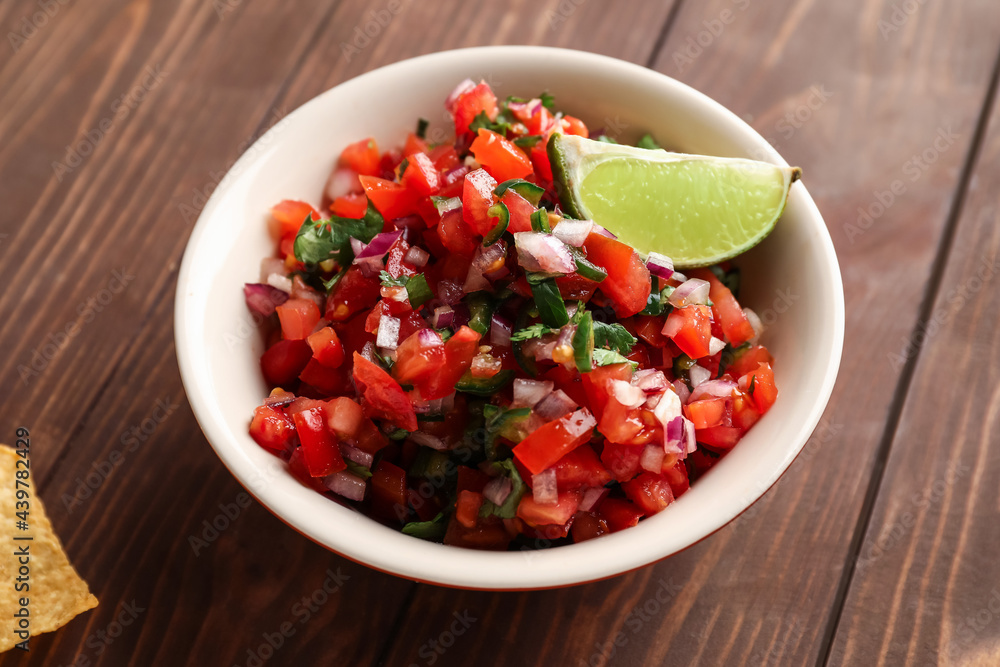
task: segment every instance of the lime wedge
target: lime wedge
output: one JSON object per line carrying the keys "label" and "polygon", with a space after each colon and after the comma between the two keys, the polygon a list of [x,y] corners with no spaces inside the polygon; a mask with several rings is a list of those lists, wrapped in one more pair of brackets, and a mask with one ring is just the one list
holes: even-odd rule
{"label": "lime wedge", "polygon": [[572,135],[552,134],[547,147],[556,186],[564,210],[573,217],[594,220],[641,253],[658,252],[671,258],[678,269],[706,266],[735,257],[757,244],[770,233],[783,211],[791,184],[801,176],[801,170],[752,160],[684,154],[599,142]]}

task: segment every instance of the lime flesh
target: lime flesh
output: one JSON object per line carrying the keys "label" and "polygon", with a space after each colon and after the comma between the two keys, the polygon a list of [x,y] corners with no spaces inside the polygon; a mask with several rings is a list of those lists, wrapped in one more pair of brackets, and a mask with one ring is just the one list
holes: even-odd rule
{"label": "lime flesh", "polygon": [[550,158],[563,209],[575,217],[594,220],[643,254],[655,251],[670,257],[678,269],[710,265],[735,257],[760,242],[773,228],[783,211],[791,184],[801,174],[798,169],[750,160],[683,154],[602,143],[574,136],[552,135],[549,146]]}

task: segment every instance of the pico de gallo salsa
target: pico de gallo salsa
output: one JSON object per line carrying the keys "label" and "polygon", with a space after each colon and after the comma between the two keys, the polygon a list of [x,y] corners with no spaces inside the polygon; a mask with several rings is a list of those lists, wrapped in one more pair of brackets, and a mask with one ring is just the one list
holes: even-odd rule
{"label": "pico de gallo salsa", "polygon": [[[772,356],[759,343],[761,319],[738,303],[740,271],[725,264],[680,274],[662,254],[644,258],[594,222],[562,215],[546,149],[547,138],[558,132],[601,138],[579,119],[554,110],[552,97],[498,99],[487,83],[462,82],[444,103],[458,128],[453,140],[430,142],[422,119],[401,147],[383,151],[371,137],[345,147],[316,207],[301,201],[280,201],[269,214],[277,255],[262,260],[260,282],[245,285],[245,301],[261,325],[266,342],[260,369],[273,391],[254,411],[249,432],[260,446],[287,461],[290,472],[305,485],[409,535],[462,547],[505,550],[579,542],[628,528],[666,508],[733,447],[776,401]],[[656,145],[647,135],[639,145]]]}

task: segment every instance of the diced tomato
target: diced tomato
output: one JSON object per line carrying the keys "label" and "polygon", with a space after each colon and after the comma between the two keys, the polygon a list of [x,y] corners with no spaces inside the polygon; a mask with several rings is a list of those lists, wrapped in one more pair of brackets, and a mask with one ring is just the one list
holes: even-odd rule
{"label": "diced tomato", "polygon": [[[451,211],[443,214],[437,227],[437,234],[441,242],[448,251],[462,257],[472,258],[479,244],[476,234],[464,220],[464,214],[458,211]],[[462,281],[464,282],[464,275]]]}
{"label": "diced tomato", "polygon": [[443,542],[447,545],[473,549],[488,550],[506,550],[512,538],[506,530],[503,523],[497,520],[489,521],[481,521],[472,529],[465,528],[453,517],[449,524]]}
{"label": "diced tomato", "polygon": [[408,513],[406,478],[406,474],[403,469],[383,459],[379,461],[370,480],[372,493],[372,510],[380,517],[391,520],[404,521]]}
{"label": "diced tomato", "polygon": [[705,429],[722,425],[726,415],[726,399],[722,398],[709,398],[688,403],[684,407],[685,416],[694,424],[695,429]]}
{"label": "diced tomato", "polygon": [[644,424],[641,418],[639,409],[629,408],[623,405],[612,396],[609,396],[600,420],[599,429],[609,442],[623,445],[636,444],[638,436],[643,430]]}
{"label": "diced tomato", "polygon": [[622,484],[622,488],[628,498],[649,517],[661,511],[674,501],[673,490],[665,476],[648,472],[643,472],[635,478]]}
{"label": "diced tomato", "polygon": [[401,180],[404,186],[422,196],[427,196],[435,194],[440,190],[441,184],[440,174],[428,155],[422,151],[408,155],[406,169]]}
{"label": "diced tomato", "polygon": [[590,300],[600,283],[585,278],[577,273],[573,273],[565,276],[558,276],[554,279],[564,300],[571,301],[582,301],[586,302]]}
{"label": "diced tomato", "polygon": [[527,108],[515,110],[515,116],[525,124],[529,134],[534,135],[542,135],[543,139],[547,139],[549,135],[556,127],[555,119],[549,109],[540,104],[532,109]]}
{"label": "diced tomato", "polygon": [[351,374],[348,368],[342,366],[334,368],[321,364],[313,357],[299,375],[299,379],[306,384],[316,389],[324,395],[340,395],[352,392]]}
{"label": "diced tomato", "polygon": [[628,245],[597,233],[593,232],[587,238],[584,247],[588,259],[605,270],[608,275],[599,285],[598,289],[611,299],[615,312],[619,318],[625,318],[636,314],[645,309],[651,290],[650,272],[637,253]]}
{"label": "diced tomato", "polygon": [[563,132],[569,135],[576,135],[588,138],[589,136],[589,131],[583,121],[573,116],[568,115],[564,115],[560,122]]}
{"label": "diced tomato", "polygon": [[312,357],[312,351],[306,342],[302,340],[280,340],[266,350],[261,359],[261,366],[265,380],[270,385],[286,387],[296,380]]}
{"label": "diced tomato", "polygon": [[760,414],[765,414],[775,402],[778,392],[775,382],[773,371],[770,365],[766,363],[760,363],[756,369],[740,377],[738,383],[739,387],[753,404]]}
{"label": "diced tomato", "polygon": [[368,202],[367,196],[362,193],[348,194],[334,199],[331,205],[331,212],[337,216],[351,218],[360,218],[364,216],[367,210]]}
{"label": "diced tomato", "polygon": [[495,202],[495,196],[493,192],[497,185],[497,181],[483,169],[477,169],[466,176],[462,197],[463,207],[463,219],[472,231],[481,236],[485,236],[492,228],[487,211]]}
{"label": "diced tomato", "polygon": [[399,150],[391,149],[383,153],[379,161],[378,173],[370,174],[390,181],[394,179],[396,175],[396,170],[403,158],[402,154]]}
{"label": "diced tomato", "polygon": [[517,178],[524,178],[533,173],[533,168],[530,160],[516,145],[497,133],[485,128],[479,128],[476,139],[471,144],[470,149],[478,162],[499,182]]}
{"label": "diced tomato", "polygon": [[741,391],[737,391],[734,396],[732,410],[732,422],[734,427],[738,427],[744,433],[747,431],[760,419],[761,415],[757,410],[752,399]]}
{"label": "diced tomato", "polygon": [[754,337],[755,333],[753,328],[736,299],[728,288],[709,269],[698,269],[691,272],[691,276],[709,282],[711,286],[709,297],[713,304],[712,308],[720,323],[726,339],[733,347],[738,346]]}
{"label": "diced tomato", "polygon": [[661,316],[655,316],[637,315],[634,319],[635,335],[641,339],[654,347],[661,348],[665,347],[667,343],[667,338],[663,335],[662,330],[666,319]]}
{"label": "diced tomato", "polygon": [[398,346],[396,361],[392,369],[393,376],[402,384],[415,384],[421,382],[434,373],[439,371],[441,366],[445,363],[445,345],[439,333],[429,329],[425,334],[419,332],[408,337]]}
{"label": "diced tomato", "polygon": [[364,399],[363,407],[369,415],[383,419],[409,431],[417,430],[417,422],[412,403],[400,386],[385,370],[364,358],[358,353],[353,354],[353,376],[358,389]]}
{"label": "diced tomato", "polygon": [[328,490],[320,478],[316,478],[312,477],[306,465],[304,452],[302,447],[297,447],[292,453],[288,461],[289,471],[291,475],[304,485],[320,493],[324,493]]}
{"label": "diced tomato", "polygon": [[404,146],[403,153],[403,157],[409,157],[418,153],[426,153],[429,147],[428,142],[424,139],[420,138],[413,132],[409,133]]}
{"label": "diced tomato", "polygon": [[626,363],[595,367],[591,372],[581,374],[582,385],[588,398],[588,403],[596,416],[601,419],[611,391],[611,382],[615,380],[630,381],[632,377],[632,369],[630,364]]}
{"label": "diced tomato", "polygon": [[590,439],[597,421],[588,409],[583,408],[544,425],[537,429],[514,448],[513,453],[533,474],[537,474],[549,468],[564,456]]}
{"label": "diced tomato", "polygon": [[454,106],[453,117],[457,133],[460,134],[468,132],[469,126],[478,114],[482,112],[491,120],[495,119],[498,113],[497,98],[487,83],[482,82],[475,87],[459,96]]}
{"label": "diced tomato", "polygon": [[609,533],[610,531],[607,521],[589,512],[578,512],[574,519],[571,529],[572,536],[575,543],[579,543]]}
{"label": "diced tomato", "polygon": [[669,338],[686,354],[693,359],[697,359],[707,356],[710,351],[709,345],[711,338],[711,310],[708,306],[700,305],[690,305],[672,311],[667,318],[662,331],[665,336]]}
{"label": "diced tomato", "polygon": [[690,484],[687,469],[683,461],[676,461],[674,465],[664,470],[662,473],[667,480],[673,492],[674,497],[678,498],[690,488]]}
{"label": "diced tomato", "polygon": [[373,176],[361,176],[359,178],[367,196],[386,221],[406,216],[413,212],[418,195],[408,189],[403,185],[393,181]]}
{"label": "diced tomato", "polygon": [[456,519],[466,528],[473,528],[477,523],[479,511],[483,503],[484,499],[482,494],[468,490],[463,490],[458,492],[455,514]]}
{"label": "diced tomato", "polygon": [[644,514],[643,510],[628,500],[613,498],[606,498],[599,506],[597,514],[600,518],[604,519],[610,531],[615,532],[636,526]]}
{"label": "diced tomato", "polygon": [[545,141],[540,141],[531,148],[530,155],[534,171],[537,175],[547,183],[551,183],[553,179],[551,166],[546,147]]}
{"label": "diced tomato", "polygon": [[313,358],[319,363],[332,368],[340,367],[344,360],[344,352],[342,343],[332,327],[325,327],[307,336],[307,341],[313,352]]}
{"label": "diced tomato", "polygon": [[435,167],[441,172],[445,172],[459,165],[461,161],[453,145],[447,143],[438,146],[429,151],[429,156],[434,163]]}
{"label": "diced tomato", "polygon": [[425,400],[436,400],[450,395],[454,390],[456,384],[462,376],[471,366],[472,361],[478,351],[480,335],[467,326],[462,326],[444,345],[445,361],[437,373],[432,375],[417,387],[421,396]]}
{"label": "diced tomato", "polygon": [[416,332],[423,329],[429,328],[425,320],[416,311],[409,311],[399,317],[400,321],[399,339],[404,340]]}
{"label": "diced tomato", "polygon": [[606,442],[600,457],[603,463],[616,481],[623,482],[635,477],[641,469],[641,458],[643,446],[623,445]]}
{"label": "diced tomato", "polygon": [[509,221],[507,230],[512,233],[532,231],[530,217],[536,209],[524,198],[512,190],[508,189],[500,199],[506,205],[509,212]]}
{"label": "diced tomato", "polygon": [[380,173],[380,156],[376,142],[372,137],[348,145],[342,152],[340,158],[340,164],[349,168],[361,175],[376,176]]}
{"label": "diced tomato", "polygon": [[334,288],[327,300],[325,314],[325,319],[334,322],[342,322],[350,318],[353,314],[363,310],[370,310],[380,298],[381,285],[379,279],[366,277],[357,266],[351,266]]}
{"label": "diced tomato", "polygon": [[346,465],[333,438],[326,427],[326,419],[323,407],[320,406],[296,413],[293,418],[300,441],[305,463],[310,475],[314,477],[323,477],[345,469]]}
{"label": "diced tomato", "polygon": [[696,437],[697,441],[717,451],[727,451],[736,445],[740,439],[742,434],[741,429],[737,427],[716,426],[713,427],[696,430]]}
{"label": "diced tomato", "polygon": [[773,366],[774,360],[772,356],[764,346],[756,345],[749,348],[741,352],[730,364],[724,371],[729,374],[734,378],[738,378],[757,369],[760,363],[765,363]]}
{"label": "diced tomato", "polygon": [[319,212],[309,204],[301,201],[291,200],[283,200],[271,209],[271,214],[279,223],[279,238],[295,237],[308,215],[317,220],[321,218]]}
{"label": "diced tomato", "polygon": [[546,505],[537,503],[531,494],[526,494],[521,500],[517,509],[517,517],[529,525],[535,527],[545,525],[565,525],[571,519],[578,509],[581,499],[580,492],[565,492],[559,494],[556,504]]}
{"label": "diced tomato", "polygon": [[294,446],[296,439],[296,432],[293,420],[282,411],[278,409],[264,405],[255,408],[249,432],[255,441],[264,448],[276,452],[282,452]]}
{"label": "diced tomato", "polygon": [[602,487],[612,480],[612,475],[602,463],[595,451],[590,446],[580,446],[575,449],[557,461],[552,467],[556,471],[557,488],[561,490],[575,490],[585,488],[597,488]]}
{"label": "diced tomato", "polygon": [[327,402],[325,409],[328,429],[342,440],[355,439],[361,428],[362,422],[366,419],[359,404],[350,398],[346,397],[337,397]]}
{"label": "diced tomato", "polygon": [[283,337],[288,340],[298,340],[305,339],[313,330],[320,319],[319,309],[313,301],[306,299],[289,299],[275,308],[280,320]]}
{"label": "diced tomato", "polygon": [[394,278],[398,278],[402,276],[412,276],[418,273],[413,266],[404,260],[410,247],[410,245],[402,236],[393,243],[388,252],[385,261],[386,271]]}
{"label": "diced tomato", "polygon": [[326,403],[324,401],[307,397],[299,396],[292,401],[285,409],[286,413],[291,417],[300,412],[320,407],[325,407]]}

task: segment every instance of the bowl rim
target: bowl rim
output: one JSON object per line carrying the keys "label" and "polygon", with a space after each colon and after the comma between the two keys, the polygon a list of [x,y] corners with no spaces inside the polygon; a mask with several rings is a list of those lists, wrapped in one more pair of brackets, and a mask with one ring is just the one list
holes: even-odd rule
{"label": "bowl rim", "polygon": [[[824,413],[836,381],[842,355],[845,323],[843,284],[835,249],[824,220],[803,182],[797,185],[803,217],[815,232],[815,242],[828,267],[828,305],[834,328],[827,363],[809,413],[799,422],[794,447],[788,447],[752,495],[745,495],[725,503],[713,521],[701,526],[687,543],[662,554],[643,547],[639,527],[587,542],[534,552],[481,552],[417,540],[368,519],[348,528],[358,527],[365,539],[360,547],[341,538],[328,526],[316,526],[271,485],[255,491],[248,482],[258,472],[241,453],[241,444],[224,424],[214,419],[207,406],[212,396],[204,368],[197,367],[191,352],[200,342],[188,323],[197,316],[195,299],[186,294],[196,268],[195,255],[228,188],[217,187],[206,203],[188,239],[178,275],[174,313],[175,346],[182,382],[197,423],[224,465],[254,498],[290,527],[329,550],[374,569],[417,581],[464,589],[487,590],[537,590],[575,585],[612,577],[649,565],[693,546],[719,530],[763,496],[781,477],[801,451]],[[634,63],[595,53],[554,47],[505,45],[463,48],[427,54],[389,64],[344,81],[314,97],[286,116],[282,122],[293,123],[347,86],[356,86],[407,70],[424,68],[443,61],[526,58],[545,63],[555,60],[566,66],[613,70],[640,83],[666,89],[670,95],[686,99],[735,132],[761,152],[761,159],[788,165],[771,145],[740,117],[706,95],[672,77]],[[251,164],[265,159],[267,152],[255,149],[269,137],[265,134],[247,149],[236,165],[249,155]],[[302,486],[302,490],[346,512],[356,513]],[[484,579],[497,581],[496,571],[504,574],[500,584],[483,586]]]}

